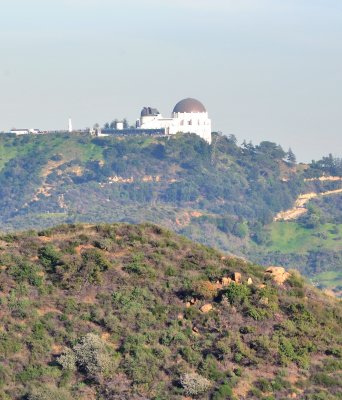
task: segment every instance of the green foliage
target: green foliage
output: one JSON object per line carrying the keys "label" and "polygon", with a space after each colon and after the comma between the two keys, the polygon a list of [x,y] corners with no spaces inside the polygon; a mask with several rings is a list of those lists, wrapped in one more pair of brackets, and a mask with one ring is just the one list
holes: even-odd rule
{"label": "green foliage", "polygon": [[74,371],[76,370],[76,362],[77,360],[75,352],[70,349],[66,349],[57,359],[57,362],[61,365],[64,370],[73,372]]}
{"label": "green foliage", "polygon": [[229,384],[225,383],[220,386],[217,391],[215,391],[212,398],[214,399],[212,400],[228,400],[232,399],[233,393],[231,386]]}
{"label": "green foliage", "polygon": [[74,398],[66,389],[54,387],[55,386],[47,386],[45,387],[35,388],[30,392],[28,396],[28,400],[52,400],[50,399],[59,400],[73,400]]}
{"label": "green foliage", "polygon": [[130,274],[135,274],[139,276],[144,276],[146,275],[152,277],[155,275],[153,270],[151,268],[144,260],[144,255],[139,253],[133,255],[131,262],[127,265],[125,266],[124,270]]}
{"label": "green foliage", "polygon": [[[112,365],[108,352],[104,343],[99,336],[90,333],[85,336],[81,338],[78,344],[74,346],[73,350],[75,354],[76,363],[80,370],[85,372],[91,375],[95,375],[105,373]],[[70,355],[69,357],[68,364],[72,367],[70,364]],[[60,360],[65,363],[67,360],[64,359]]]}
{"label": "green foliage", "polygon": [[42,277],[38,274],[40,271],[38,266],[32,263],[24,262],[20,260],[15,260],[13,264],[9,268],[9,272],[15,280],[19,283],[27,282],[32,285],[37,287],[41,286],[42,281]]}
{"label": "green foliage", "polygon": [[[311,287],[294,272],[282,288],[268,281],[264,287],[264,269],[232,256],[228,257],[150,224],[138,225],[102,225],[62,225],[40,234],[28,233],[17,234],[0,249],[1,267],[0,398],[78,398],[147,398],[180,400],[184,396],[221,400],[234,398],[235,385],[242,386],[251,382],[250,378],[258,369],[258,375],[274,373],[267,381],[256,382],[251,397],[284,398],[297,389],[285,377],[293,372],[293,363],[297,364],[301,379],[298,384],[304,399],[324,392],[328,399],[336,400],[341,368],[341,308],[338,302]],[[243,283],[220,286],[217,282],[240,271]],[[214,306],[215,312],[203,313],[200,307],[209,302]],[[34,280],[36,276],[42,278],[37,287]],[[295,290],[300,290],[305,296],[295,296]],[[253,284],[245,284],[250,276]],[[95,243],[107,243],[103,245],[93,247]]]}
{"label": "green foliage", "polygon": [[56,272],[57,265],[58,266],[63,264],[61,257],[61,255],[52,245],[48,245],[46,246],[41,248],[38,253],[40,261],[45,268],[50,272]]}
{"label": "green foliage", "polygon": [[251,291],[250,287],[244,284],[237,284],[233,282],[232,282],[225,291],[224,294],[232,305],[239,305],[247,301],[251,293]]}
{"label": "green foliage", "polygon": [[81,269],[89,282],[92,283],[99,283],[101,280],[101,273],[105,271],[111,267],[111,264],[106,258],[103,254],[96,249],[90,249],[82,254],[82,264]]}
{"label": "green foliage", "polygon": [[322,373],[317,373],[313,375],[311,379],[313,383],[314,383],[321,386],[327,387],[327,388],[336,386],[341,388],[342,380],[341,378],[337,378],[328,374],[321,372]]}
{"label": "green foliage", "polygon": [[[85,133],[50,135],[27,135],[21,138],[3,134],[0,141],[0,222],[4,231],[36,227],[47,228],[55,224],[83,221],[97,223],[103,221],[124,221],[132,223],[151,221],[173,229],[193,239],[232,253],[239,253],[257,262],[282,265],[299,268],[307,274],[329,271],[336,271],[341,262],[338,240],[340,235],[341,215],[340,196],[326,196],[308,203],[309,211],[299,223],[301,231],[275,237],[273,225],[268,226],[277,212],[291,208],[299,194],[340,188],[340,182],[310,182],[303,179],[325,175],[341,176],[341,160],[330,155],[308,165],[297,165],[292,150],[286,152],[276,143],[264,141],[257,145],[246,142],[239,146],[234,138],[214,133],[212,147],[195,135],[176,135],[170,138],[137,136],[95,138]],[[116,240],[114,235],[93,243],[97,248],[109,250]],[[14,234],[6,234],[2,239],[10,242],[16,239]],[[325,222],[336,225],[333,231]],[[44,229],[47,236],[50,230]],[[287,226],[295,225],[290,221]]]}

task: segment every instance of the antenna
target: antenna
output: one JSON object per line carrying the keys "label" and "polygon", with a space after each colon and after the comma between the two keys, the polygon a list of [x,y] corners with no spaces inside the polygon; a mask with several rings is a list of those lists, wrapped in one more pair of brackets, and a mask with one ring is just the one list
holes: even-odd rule
{"label": "antenna", "polygon": [[72,122],[71,117],[69,117],[68,124],[68,129],[69,133],[72,133],[73,129],[72,128]]}

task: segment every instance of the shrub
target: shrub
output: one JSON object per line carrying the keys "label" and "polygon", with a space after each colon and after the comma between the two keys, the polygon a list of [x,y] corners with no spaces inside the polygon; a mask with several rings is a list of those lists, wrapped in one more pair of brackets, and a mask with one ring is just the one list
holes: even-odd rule
{"label": "shrub", "polygon": [[217,292],[217,288],[216,285],[209,281],[197,281],[199,282],[195,282],[194,287],[193,286],[194,295],[204,299],[212,299],[216,296]]}
{"label": "shrub", "polygon": [[42,281],[42,277],[38,275],[39,270],[37,266],[24,261],[20,261],[13,265],[11,266],[8,271],[12,276],[18,283],[22,283],[26,281],[30,284],[37,287],[41,285]]}
{"label": "shrub", "polygon": [[188,346],[181,348],[181,354],[184,359],[190,364],[194,366],[198,364],[199,363],[201,359],[201,353],[194,350],[189,346]]}
{"label": "shrub", "polygon": [[218,363],[216,359],[213,355],[208,355],[204,361],[201,364],[200,368],[200,372],[208,378],[214,381],[217,381],[224,378],[225,377],[225,373],[221,370],[219,368]]}
{"label": "shrub", "polygon": [[48,387],[34,388],[28,396],[28,400],[52,400],[50,399],[59,400],[73,400],[73,397],[71,395],[67,390],[59,388],[52,386],[53,387]]}
{"label": "shrub", "polygon": [[186,394],[191,396],[192,395],[197,395],[206,392],[211,386],[211,382],[207,379],[200,375],[196,373],[186,373],[181,376],[180,382]]}
{"label": "shrub", "polygon": [[76,358],[76,362],[79,368],[84,371],[92,375],[105,372],[108,368],[110,364],[110,359],[108,354],[104,343],[100,337],[94,334],[89,333],[80,340],[79,344],[74,346],[74,350]]}
{"label": "shrub", "polygon": [[257,321],[263,320],[264,319],[268,317],[268,314],[266,310],[252,306],[248,306],[245,311],[245,314],[250,317]]}
{"label": "shrub", "polygon": [[224,295],[228,298],[230,304],[235,305],[241,304],[246,300],[247,300],[251,293],[251,289],[246,285],[242,284],[238,285],[238,284],[232,282],[228,287],[226,290]]}
{"label": "shrub", "polygon": [[256,329],[254,328],[256,327],[250,326],[244,326],[240,328],[239,331],[241,334],[245,334],[254,333]]}
{"label": "shrub", "polygon": [[71,371],[75,371],[76,369],[76,357],[75,353],[71,349],[67,349],[61,356],[57,358],[57,362],[61,365],[64,370]]}
{"label": "shrub", "polygon": [[214,394],[213,396],[213,400],[227,400],[231,399],[233,394],[232,389],[229,385],[225,383],[226,384],[221,385],[218,389]]}
{"label": "shrub", "polygon": [[139,276],[143,276],[145,275],[151,277],[155,276],[155,271],[146,263],[144,261],[144,255],[139,253],[134,255],[133,256],[131,262],[122,269],[130,274],[135,274]]}
{"label": "shrub", "polygon": [[315,384],[320,385],[325,387],[340,386],[341,382],[338,378],[337,380],[336,377],[328,375],[328,374],[322,372],[320,373],[316,373],[311,379]]}
{"label": "shrub", "polygon": [[61,256],[57,250],[51,245],[47,245],[47,246],[41,248],[38,253],[41,264],[50,272],[56,272],[56,267],[63,264],[62,259],[61,261]]}
{"label": "shrub", "polygon": [[257,388],[261,390],[263,392],[268,392],[272,391],[272,386],[270,381],[265,378],[260,378],[255,384]]}
{"label": "shrub", "polygon": [[101,272],[108,270],[111,266],[111,264],[98,249],[90,249],[82,254],[82,265],[81,269],[83,274],[87,280],[91,283],[98,284],[101,280]]}

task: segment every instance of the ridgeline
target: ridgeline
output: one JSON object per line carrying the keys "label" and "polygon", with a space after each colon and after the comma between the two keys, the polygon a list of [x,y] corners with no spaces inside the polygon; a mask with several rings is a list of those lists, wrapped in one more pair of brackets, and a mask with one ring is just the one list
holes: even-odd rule
{"label": "ridgeline", "polygon": [[[195,135],[177,135],[169,138],[147,137],[94,137],[85,134],[24,135],[23,136],[5,135],[0,137],[0,222],[2,231],[44,228],[62,223],[79,223],[118,222],[141,223],[147,221],[166,227],[204,244],[265,264],[277,264],[297,269],[313,279],[316,285],[333,287],[338,294],[342,286],[342,277],[339,270],[342,260],[341,190],[342,162],[330,156],[309,164],[296,164],[294,153],[285,151],[276,143],[266,142],[255,145],[248,143],[238,146],[234,136],[227,137],[214,134],[211,146]],[[301,207],[297,220],[274,222],[280,212],[292,209],[301,197],[308,195],[313,197]],[[337,193],[331,196],[319,196],[330,192]]]}

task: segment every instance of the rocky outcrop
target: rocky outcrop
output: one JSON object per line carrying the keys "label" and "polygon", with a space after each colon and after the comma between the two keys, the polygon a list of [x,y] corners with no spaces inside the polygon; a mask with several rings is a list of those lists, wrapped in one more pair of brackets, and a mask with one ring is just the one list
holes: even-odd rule
{"label": "rocky outcrop", "polygon": [[233,279],[235,283],[241,283],[242,279],[242,277],[241,273],[237,272],[234,272]]}
{"label": "rocky outcrop", "polygon": [[213,308],[214,307],[210,304],[207,304],[203,305],[200,309],[200,310],[202,313],[206,313],[210,312]]}
{"label": "rocky outcrop", "polygon": [[265,274],[266,277],[270,277],[275,283],[279,285],[283,285],[290,276],[290,273],[289,273],[282,267],[271,266],[266,269]]}

